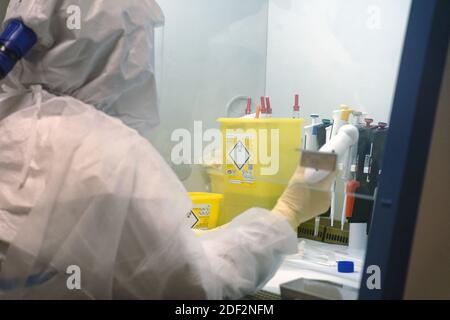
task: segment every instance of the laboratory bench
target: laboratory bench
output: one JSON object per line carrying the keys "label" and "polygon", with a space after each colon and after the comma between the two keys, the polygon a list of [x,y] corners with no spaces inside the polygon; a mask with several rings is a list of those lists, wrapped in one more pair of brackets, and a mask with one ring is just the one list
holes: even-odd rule
{"label": "laboratory bench", "polygon": [[[350,249],[345,246],[327,244],[304,239],[299,239],[298,250],[297,254],[287,257],[275,275],[266,285],[262,290],[254,295],[246,297],[245,300],[277,300],[286,299],[287,295],[282,290],[290,290],[294,286],[298,285],[300,278],[300,286],[310,286],[306,291],[314,290],[314,297],[306,295],[302,297],[298,296],[292,297],[291,295],[288,299],[339,299],[340,295],[344,300],[356,300],[362,276],[361,272],[364,262],[364,251]],[[356,272],[347,274],[339,273],[337,269],[337,261],[350,261],[354,262]],[[330,296],[330,286],[335,288]]]}

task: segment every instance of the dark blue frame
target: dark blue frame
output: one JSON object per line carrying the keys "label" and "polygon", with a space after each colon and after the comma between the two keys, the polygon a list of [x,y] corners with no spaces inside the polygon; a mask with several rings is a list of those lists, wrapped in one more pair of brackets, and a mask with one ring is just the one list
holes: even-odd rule
{"label": "dark blue frame", "polygon": [[393,109],[391,120],[391,127],[386,146],[383,171],[369,239],[365,270],[370,266],[375,265],[381,267],[381,290],[369,290],[366,285],[369,275],[364,272],[360,292],[360,299],[403,299],[409,262],[430,145],[446,60],[450,36],[450,0],[413,0]]}

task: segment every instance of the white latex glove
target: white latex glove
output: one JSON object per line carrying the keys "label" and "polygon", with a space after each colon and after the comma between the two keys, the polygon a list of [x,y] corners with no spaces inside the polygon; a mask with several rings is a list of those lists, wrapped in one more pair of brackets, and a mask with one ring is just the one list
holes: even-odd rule
{"label": "white latex glove", "polygon": [[331,188],[337,174],[337,172],[330,173],[330,175],[319,183],[306,185],[304,177],[305,168],[299,167],[289,183],[288,187],[278,201],[275,208],[271,211],[286,218],[293,228],[296,231],[301,224],[314,218],[324,213],[330,208],[331,200]]}

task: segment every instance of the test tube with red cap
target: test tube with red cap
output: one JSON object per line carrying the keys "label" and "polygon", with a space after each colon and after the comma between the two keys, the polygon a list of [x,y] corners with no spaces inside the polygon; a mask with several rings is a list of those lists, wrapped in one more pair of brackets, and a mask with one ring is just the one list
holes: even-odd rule
{"label": "test tube with red cap", "polygon": [[270,97],[266,97],[266,118],[272,118],[273,111],[271,107]]}
{"label": "test tube with red cap", "polygon": [[293,118],[296,119],[300,119],[300,97],[297,93],[295,96],[295,102],[293,108]]}
{"label": "test tube with red cap", "polygon": [[261,118],[266,118],[267,112],[266,104],[265,99],[265,97],[261,97]]}
{"label": "test tube with red cap", "polygon": [[250,96],[247,100],[247,106],[245,112],[246,115],[251,115],[252,113],[252,99]]}

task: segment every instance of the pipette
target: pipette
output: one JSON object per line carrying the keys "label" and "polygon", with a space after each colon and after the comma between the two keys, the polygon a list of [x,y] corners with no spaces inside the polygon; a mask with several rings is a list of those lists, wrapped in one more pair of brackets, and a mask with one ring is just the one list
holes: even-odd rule
{"label": "pipette", "polygon": [[327,119],[322,119],[322,123],[318,126],[317,138],[319,147],[319,149],[329,141],[329,134],[331,134],[331,132],[327,132],[327,128],[331,128],[332,124],[331,120]]}
{"label": "pipette", "polygon": [[354,111],[349,108],[349,107],[345,105],[341,105],[337,111],[336,109],[333,113],[333,127],[331,137],[332,137],[336,136],[339,131],[341,127],[349,123],[349,120],[350,116]]}
{"label": "pipette", "polygon": [[[356,145],[352,150],[351,155],[349,161],[351,162],[349,163],[350,167],[351,179],[355,180],[356,178],[358,166],[358,146]],[[364,114],[362,112],[356,111],[353,114],[353,119],[352,124],[355,125],[358,129],[360,132],[364,127],[364,117],[363,119]]]}
{"label": "pipette", "polygon": [[372,156],[371,167],[369,171],[370,179],[369,177],[369,182],[376,186],[378,183],[379,177],[381,174],[382,166],[382,162],[384,154],[384,148],[388,133],[389,129],[388,128],[388,124],[384,122],[379,122],[377,127],[374,131],[373,143],[372,150]]}
{"label": "pipette", "polygon": [[[321,117],[317,114],[313,114],[309,117],[311,117],[311,125],[305,126],[304,147],[305,151],[319,151],[318,132],[319,126],[322,124],[319,118]],[[318,237],[320,226],[320,216],[316,217],[315,221],[314,236]]]}
{"label": "pipette", "polygon": [[[359,131],[355,126],[351,125],[345,125],[340,129],[338,134],[334,137],[324,146],[320,150],[320,152],[325,153],[336,153],[338,162],[339,163],[351,147],[357,143],[359,138]],[[305,168],[305,179],[306,183],[311,184],[316,184],[322,181],[328,177],[331,172],[324,170],[318,170],[311,168]]]}
{"label": "pipette", "polygon": [[[345,105],[341,105],[338,110],[333,111],[333,126],[331,130],[331,139],[337,135],[340,129],[344,126],[348,124],[349,118],[353,111],[349,107]],[[336,181],[332,184],[331,197],[331,212],[330,216],[331,222],[331,227],[335,226],[334,225],[334,219],[336,215]],[[343,156],[345,157],[349,155],[347,154]],[[339,162],[340,166],[343,162]],[[344,162],[347,161],[343,158]]]}
{"label": "pipette", "polygon": [[[345,163],[344,162],[342,179],[345,181],[345,185],[344,200],[341,218],[341,230],[344,231],[345,222],[349,215],[349,210],[351,210],[347,207],[350,203],[352,212],[355,200],[354,194],[359,186],[359,182],[357,188],[355,188],[356,184],[357,159],[358,157],[358,144],[351,147]],[[363,113],[355,110],[352,114],[352,124],[359,129],[361,126]],[[351,196],[352,197],[350,200],[347,198]]]}
{"label": "pipette", "polygon": [[[372,164],[373,154],[373,142],[372,140],[370,148],[370,152],[365,156],[364,164],[364,168],[363,172],[366,176],[366,182],[370,184],[370,176]],[[365,120],[366,124],[366,128],[371,130],[375,130],[376,126],[371,125],[374,121],[374,120],[370,118],[366,118]]]}
{"label": "pipette", "polygon": [[361,185],[358,181],[354,180],[347,183],[346,189],[345,210],[344,214],[345,218],[350,219],[351,219],[353,215],[353,211],[356,197],[356,192]]}
{"label": "pipette", "polygon": [[372,170],[374,163],[374,137],[377,127],[373,125],[373,119],[368,118],[366,113],[364,121],[359,120],[360,124],[358,126],[360,137],[358,142],[356,162],[355,163],[356,170],[354,172],[355,177],[348,183],[346,192],[347,196],[346,201],[346,216],[350,225],[349,230],[349,247],[353,249],[361,249],[366,247],[368,235],[368,225],[370,221],[370,217],[373,210],[373,200],[371,200],[376,189],[376,183],[370,178],[373,177]]}
{"label": "pipette", "polygon": [[[338,134],[331,139],[327,144],[320,149],[320,152],[329,153],[335,153],[338,157],[338,163],[349,151],[354,145],[358,143],[359,137],[359,132],[356,126],[350,125],[345,125],[339,130]],[[307,168],[305,171],[305,182],[309,184],[315,184],[325,179],[330,173],[329,171],[312,169],[313,168]]]}

